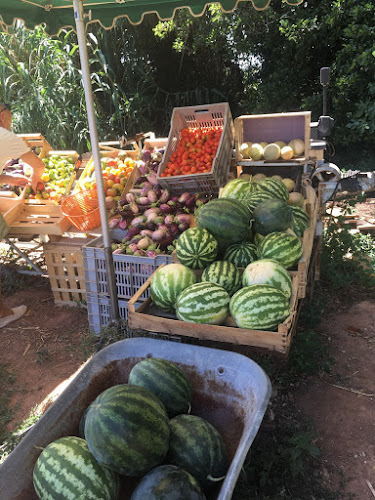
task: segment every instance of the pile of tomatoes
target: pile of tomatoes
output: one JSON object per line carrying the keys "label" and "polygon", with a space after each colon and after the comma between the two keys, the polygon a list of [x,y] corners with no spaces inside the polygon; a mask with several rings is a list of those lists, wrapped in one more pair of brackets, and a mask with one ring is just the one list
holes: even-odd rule
{"label": "pile of tomatoes", "polygon": [[160,177],[169,177],[179,175],[184,175],[202,173],[210,173],[213,161],[216,155],[220,140],[223,128],[221,127],[206,129],[192,129],[186,128],[181,130],[180,136],[175,151],[171,154],[170,159],[165,169]]}

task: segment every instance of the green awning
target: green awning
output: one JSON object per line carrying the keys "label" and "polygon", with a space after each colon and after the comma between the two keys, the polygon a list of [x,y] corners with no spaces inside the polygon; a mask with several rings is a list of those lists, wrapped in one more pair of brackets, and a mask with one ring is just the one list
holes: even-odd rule
{"label": "green awning", "polygon": [[[204,0],[83,0],[84,11],[87,15],[86,26],[97,21],[105,28],[111,28],[118,17],[127,17],[132,25],[141,23],[145,14],[154,13],[162,20],[172,19],[177,9],[187,8],[193,16],[201,16],[209,3]],[[72,0],[0,0],[0,24],[5,28],[13,25],[15,20],[19,19],[25,22],[27,28],[32,29],[37,25],[45,24],[47,33],[55,34],[63,27],[71,27],[75,30],[75,25]],[[219,4],[224,12],[230,12],[234,10],[239,2],[244,0],[222,0]],[[258,10],[265,10],[272,0],[251,0],[253,7]],[[304,0],[282,0],[291,5],[299,5]]]}

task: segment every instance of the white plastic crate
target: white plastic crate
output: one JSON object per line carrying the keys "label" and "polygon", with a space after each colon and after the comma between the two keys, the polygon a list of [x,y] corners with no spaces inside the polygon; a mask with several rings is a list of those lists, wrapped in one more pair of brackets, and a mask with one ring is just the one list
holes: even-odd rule
{"label": "white plastic crate", "polygon": [[[97,294],[87,294],[87,306],[89,325],[90,330],[95,334],[99,334],[102,328],[105,328],[109,324],[111,315],[110,298],[105,296],[101,296]],[[119,316],[123,321],[127,320],[127,308],[128,300],[118,300]],[[142,303],[138,302],[138,306]]]}
{"label": "white plastic crate", "polygon": [[[243,355],[228,351],[160,340],[139,338],[123,340],[107,347],[94,356],[83,368],[59,397],[23,439],[0,468],[0,490],[4,499],[19,499],[36,500],[37,496],[32,484],[32,473],[35,463],[43,448],[53,441],[63,436],[77,435],[80,419],[86,409],[101,392],[113,385],[127,382],[130,371],[136,363],[147,357],[163,358],[180,366],[192,384],[192,413],[206,419],[216,427],[223,436],[229,459],[229,469],[223,482],[218,484],[209,497],[212,500],[230,500],[246,456],[262,422],[271,394],[271,384],[266,374],[258,364]],[[129,498],[134,488],[134,480],[124,477],[120,498]]]}
{"label": "white plastic crate", "polygon": [[[172,263],[172,257],[169,255],[160,255],[155,258],[134,256],[122,254],[113,254],[113,262],[115,273],[117,289],[117,295],[119,299],[130,299],[160,265]],[[96,294],[107,297],[109,296],[105,258],[102,236],[93,240],[87,245],[83,246],[83,258],[86,288],[87,293]],[[143,301],[150,295],[146,294],[139,299]]]}
{"label": "white plastic crate", "polygon": [[[228,180],[233,148],[234,134],[234,126],[230,108],[228,103],[217,103],[204,105],[174,108],[171,121],[171,126],[168,138],[168,141],[162,161],[159,166],[157,178],[160,185],[171,190],[171,192],[178,194],[185,192],[199,193],[202,192],[210,194],[217,195],[220,187],[226,184]],[[161,177],[169,161],[171,155],[175,150],[181,134],[181,130],[185,128],[194,129],[198,128],[205,129],[218,126],[222,126],[223,130],[218,148],[209,173],[200,173],[185,175],[179,175],[168,177]]]}

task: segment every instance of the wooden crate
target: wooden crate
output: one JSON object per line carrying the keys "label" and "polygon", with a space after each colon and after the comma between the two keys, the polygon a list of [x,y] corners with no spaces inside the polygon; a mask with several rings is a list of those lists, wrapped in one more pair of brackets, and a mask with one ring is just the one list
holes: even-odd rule
{"label": "wooden crate", "polygon": [[166,147],[168,140],[167,136],[163,138],[153,138],[145,139],[144,142],[144,149],[152,151],[154,148],[161,149]]}
{"label": "wooden crate", "polygon": [[40,153],[38,154],[39,158],[43,159],[52,148],[46,139],[39,133],[31,133],[29,134],[17,134],[19,138],[23,139],[29,148],[40,147],[41,149]]}
{"label": "wooden crate", "polygon": [[151,282],[152,275],[128,302],[128,326],[133,329],[140,329],[155,333],[162,333],[175,336],[189,337],[202,340],[227,343],[244,346],[251,346],[287,354],[289,350],[293,334],[295,330],[297,320],[298,298],[298,273],[293,276],[292,285],[292,295],[290,301],[290,314],[284,322],[278,325],[277,331],[265,331],[245,329],[236,327],[233,319],[229,316],[224,325],[197,324],[185,322],[178,320],[175,315],[163,312],[155,306],[150,297],[137,308],[136,304],[140,297],[147,292]]}
{"label": "wooden crate", "polygon": [[71,225],[69,221],[63,215],[60,206],[48,204],[44,204],[20,203],[15,211],[16,212],[11,214],[13,219],[10,225],[10,231],[9,236],[14,237],[28,235],[63,235]]}
{"label": "wooden crate", "polygon": [[8,225],[10,227],[17,218],[22,208],[21,206],[22,200],[18,198],[0,197],[0,212]]}
{"label": "wooden crate", "polygon": [[[311,111],[304,112],[278,113],[273,114],[243,115],[234,119],[235,141],[235,155],[237,163],[243,165],[256,165],[260,166],[269,164],[292,165],[298,163],[303,163],[310,157],[310,133]],[[254,162],[249,160],[244,160],[240,154],[239,149],[242,143],[249,141],[255,143],[265,142],[269,143],[277,141],[284,141],[287,145],[291,140],[297,138],[304,140],[305,144],[305,152],[303,157],[294,158],[291,160],[280,160],[269,162],[263,160]]]}
{"label": "wooden crate", "polygon": [[51,287],[54,297],[55,304],[72,306],[77,305],[82,305],[82,302],[86,302],[86,292],[84,270],[82,250],[82,246],[88,242],[86,238],[63,238],[60,242],[50,242],[43,245],[44,254]]}

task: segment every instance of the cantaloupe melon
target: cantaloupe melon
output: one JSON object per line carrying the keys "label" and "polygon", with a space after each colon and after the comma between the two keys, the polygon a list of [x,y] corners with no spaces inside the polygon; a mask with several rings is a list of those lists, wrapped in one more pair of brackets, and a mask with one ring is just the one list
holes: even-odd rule
{"label": "cantaloupe melon", "polygon": [[281,158],[285,160],[289,160],[293,158],[294,152],[291,146],[285,146],[281,148]]}
{"label": "cantaloupe melon", "polygon": [[282,181],[285,185],[287,188],[289,192],[291,192],[293,191],[295,187],[295,183],[292,179],[288,178],[286,178],[282,179]]}
{"label": "cantaloupe melon", "polygon": [[282,181],[283,180],[281,176],[279,175],[273,175],[272,178]]}
{"label": "cantaloupe melon", "polygon": [[247,180],[245,181],[250,181],[252,177],[250,174],[242,173],[239,177],[242,179]]}
{"label": "cantaloupe melon", "polygon": [[269,144],[266,142],[261,142],[260,144],[263,148],[263,149]]}
{"label": "cantaloupe melon", "polygon": [[257,182],[261,180],[262,179],[268,177],[265,174],[259,173],[257,174],[256,174],[252,177],[252,181],[255,182]]}
{"label": "cantaloupe melon", "polygon": [[290,141],[288,145],[293,149],[295,157],[296,156],[301,156],[304,152],[305,148],[305,144],[303,140],[298,138]]}
{"label": "cantaloupe melon", "polygon": [[242,157],[242,158],[247,159],[250,157],[249,154],[249,147],[247,143],[242,143],[240,147],[239,148],[239,152]]}
{"label": "cantaloupe melon", "polygon": [[289,195],[288,204],[290,205],[294,205],[298,206],[302,208],[304,205],[304,197],[301,193],[297,192],[291,192]]}
{"label": "cantaloupe melon", "polygon": [[258,161],[262,159],[264,151],[261,145],[257,143],[253,143],[249,151],[249,154],[252,160],[254,161]]}
{"label": "cantaloupe melon", "polygon": [[264,148],[264,152],[263,155],[265,160],[268,161],[273,161],[277,160],[280,156],[280,147],[275,143],[270,143]]}
{"label": "cantaloupe melon", "polygon": [[286,143],[285,142],[280,140],[281,141],[275,141],[275,145],[276,143],[280,148],[281,149],[286,146]]}

